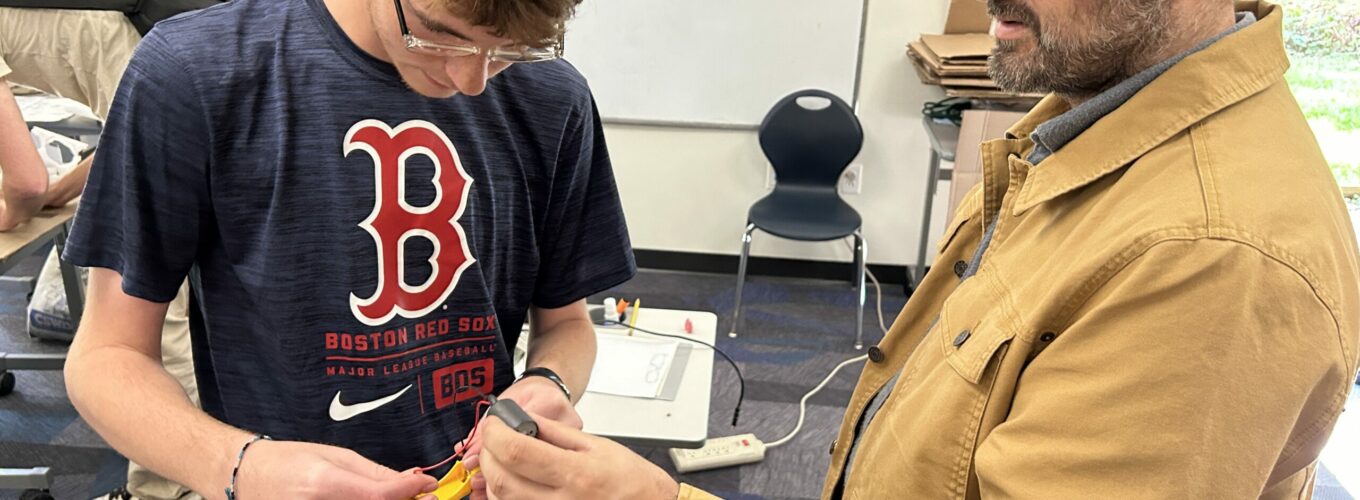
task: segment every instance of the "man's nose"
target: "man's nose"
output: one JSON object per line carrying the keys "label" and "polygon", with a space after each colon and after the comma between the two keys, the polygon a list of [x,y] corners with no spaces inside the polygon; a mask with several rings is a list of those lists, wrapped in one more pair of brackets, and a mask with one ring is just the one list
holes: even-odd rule
{"label": "man's nose", "polygon": [[489,76],[489,57],[484,54],[478,54],[472,56],[462,57],[449,64],[446,70],[459,93],[470,96],[480,95],[485,89]]}

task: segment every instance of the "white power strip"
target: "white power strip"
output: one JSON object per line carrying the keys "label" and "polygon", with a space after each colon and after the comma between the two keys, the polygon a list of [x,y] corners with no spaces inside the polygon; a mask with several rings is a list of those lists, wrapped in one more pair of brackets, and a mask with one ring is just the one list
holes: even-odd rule
{"label": "white power strip", "polygon": [[669,453],[678,472],[683,473],[713,469],[758,462],[764,459],[766,445],[752,434],[743,434],[734,436],[708,439],[701,449],[670,449]]}

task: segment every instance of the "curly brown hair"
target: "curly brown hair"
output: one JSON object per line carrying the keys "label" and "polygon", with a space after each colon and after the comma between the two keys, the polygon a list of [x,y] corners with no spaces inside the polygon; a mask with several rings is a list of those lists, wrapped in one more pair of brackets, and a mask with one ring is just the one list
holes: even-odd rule
{"label": "curly brown hair", "polygon": [[573,16],[576,6],[583,0],[436,0],[436,5],[476,26],[489,28],[492,35],[535,46],[554,39],[562,34],[566,21]]}

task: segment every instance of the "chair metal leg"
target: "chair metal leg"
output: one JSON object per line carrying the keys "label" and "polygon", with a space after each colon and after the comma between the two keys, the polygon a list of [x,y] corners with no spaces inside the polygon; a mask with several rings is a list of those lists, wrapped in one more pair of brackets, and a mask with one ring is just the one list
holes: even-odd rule
{"label": "chair metal leg", "polygon": [[0,468],[0,490],[16,490],[29,489],[44,490],[50,488],[52,480],[52,474],[50,468],[44,467],[34,467],[25,469],[13,468]]}
{"label": "chair metal leg", "polygon": [[64,354],[28,354],[6,353],[0,352],[0,397],[6,396],[12,392],[17,384],[17,380],[13,371],[35,371],[39,370],[52,371],[62,371],[68,355]]}
{"label": "chair metal leg", "polygon": [[866,277],[867,257],[867,245],[861,233],[858,230],[855,234],[855,252],[857,264],[857,268],[859,273],[857,281],[858,304],[855,329],[856,331],[856,339],[854,347],[857,351],[863,349],[863,337],[864,311],[865,307],[867,290],[865,281]]}
{"label": "chair metal leg", "polygon": [[851,281],[852,287],[858,288],[861,284],[863,273],[862,259],[859,251],[852,251],[852,271],[859,273],[851,277]]}
{"label": "chair metal leg", "polygon": [[55,240],[56,247],[58,254],[58,260],[68,307],[68,311],[73,328],[78,329],[83,314],[85,294],[84,285],[79,275],[79,271],[62,257],[70,228],[69,223],[62,227]]}
{"label": "chair metal leg", "polygon": [[60,371],[64,369],[64,365],[67,358],[67,354],[34,354],[0,353],[0,372],[7,371]]}
{"label": "chair metal leg", "polygon": [[[929,259],[928,246],[934,199],[940,177],[940,168],[941,158],[934,148],[931,148],[927,188],[925,196],[917,262],[915,270],[916,274],[914,282],[919,284],[923,280]],[[912,278],[912,270],[908,269],[908,277]]]}
{"label": "chair metal leg", "polygon": [[749,256],[753,233],[756,229],[755,224],[748,224],[743,236],[743,242],[738,273],[738,281],[735,293],[735,300],[732,326],[728,336],[731,338],[736,338],[741,326],[741,319],[742,297],[747,270],[747,265]]}

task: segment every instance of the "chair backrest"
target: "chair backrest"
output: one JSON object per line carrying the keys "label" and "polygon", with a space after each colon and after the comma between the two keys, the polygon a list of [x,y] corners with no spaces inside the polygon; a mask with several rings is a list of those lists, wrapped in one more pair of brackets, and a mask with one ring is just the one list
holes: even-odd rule
{"label": "chair backrest", "polygon": [[[841,173],[858,154],[863,144],[863,133],[860,123],[850,106],[833,94],[821,90],[809,89],[792,93],[778,101],[764,119],[759,130],[759,144],[776,172],[776,186],[826,187],[834,190]],[[816,110],[805,105],[817,102],[829,104]]]}

